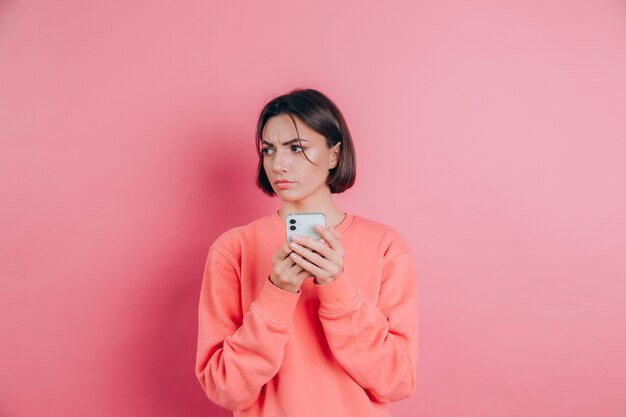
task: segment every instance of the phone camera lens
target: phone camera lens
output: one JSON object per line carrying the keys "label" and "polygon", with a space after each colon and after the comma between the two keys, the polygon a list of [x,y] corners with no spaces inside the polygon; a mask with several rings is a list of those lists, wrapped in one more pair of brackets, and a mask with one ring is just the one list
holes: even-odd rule
{"label": "phone camera lens", "polygon": [[296,220],[294,219],[290,219],[290,221],[288,221],[292,224],[295,224],[296,222]]}
{"label": "phone camera lens", "polygon": [[290,225],[290,230],[293,230],[291,231],[296,230],[296,226],[292,225],[291,227]]}

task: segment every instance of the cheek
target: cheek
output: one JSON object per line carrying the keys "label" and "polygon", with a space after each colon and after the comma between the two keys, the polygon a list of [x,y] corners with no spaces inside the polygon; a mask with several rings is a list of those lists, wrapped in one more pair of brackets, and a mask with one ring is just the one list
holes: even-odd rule
{"label": "cheek", "polygon": [[266,173],[267,174],[269,175],[271,171],[269,162],[267,158],[263,158],[262,165]]}
{"label": "cheek", "polygon": [[316,171],[318,175],[323,176],[327,176],[329,168],[329,156],[328,152],[319,151],[314,154],[310,156],[310,160],[316,165],[309,163],[310,167],[311,167],[311,171]]}
{"label": "cheek", "polygon": [[[317,169],[321,169],[327,166],[328,162],[329,154],[322,149],[309,149],[307,152],[308,159],[312,162],[306,161],[312,168]],[[311,162],[315,164],[316,165],[312,165]]]}
{"label": "cheek", "polygon": [[325,181],[328,175],[328,167],[324,160],[322,160],[319,158],[314,159],[313,157],[309,159],[316,164],[314,165],[306,160],[307,165],[306,170],[308,176],[313,179],[314,178],[322,182]]}

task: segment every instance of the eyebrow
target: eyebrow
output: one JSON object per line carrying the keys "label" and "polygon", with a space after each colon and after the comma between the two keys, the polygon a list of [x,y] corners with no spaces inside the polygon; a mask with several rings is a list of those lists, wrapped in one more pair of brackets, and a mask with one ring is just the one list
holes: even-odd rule
{"label": "eyebrow", "polygon": [[[282,143],[283,146],[287,146],[291,145],[295,143],[303,142],[307,142],[309,141],[303,138],[297,139],[299,138],[295,138],[288,141]],[[262,140],[262,143],[266,145],[273,146],[273,144],[265,140]]]}

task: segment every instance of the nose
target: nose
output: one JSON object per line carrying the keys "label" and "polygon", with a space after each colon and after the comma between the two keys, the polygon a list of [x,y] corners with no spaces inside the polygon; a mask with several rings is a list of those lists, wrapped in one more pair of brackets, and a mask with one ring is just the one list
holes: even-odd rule
{"label": "nose", "polygon": [[288,166],[288,155],[286,155],[282,152],[280,150],[275,153],[272,163],[272,171],[276,173],[286,172],[286,170]]}

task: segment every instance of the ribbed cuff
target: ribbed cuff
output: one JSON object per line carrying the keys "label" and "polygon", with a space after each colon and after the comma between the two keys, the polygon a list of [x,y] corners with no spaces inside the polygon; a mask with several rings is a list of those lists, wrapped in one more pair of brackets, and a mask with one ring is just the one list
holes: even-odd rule
{"label": "ribbed cuff", "polygon": [[285,323],[290,322],[293,318],[294,313],[301,291],[294,293],[284,290],[276,286],[267,278],[257,298],[254,302],[256,309],[262,316],[267,318],[272,321]]}
{"label": "ribbed cuff", "polygon": [[329,312],[334,312],[344,309],[354,303],[358,296],[357,290],[352,284],[344,272],[334,281],[328,284],[318,285],[317,286],[318,297],[320,301],[320,311]]}

